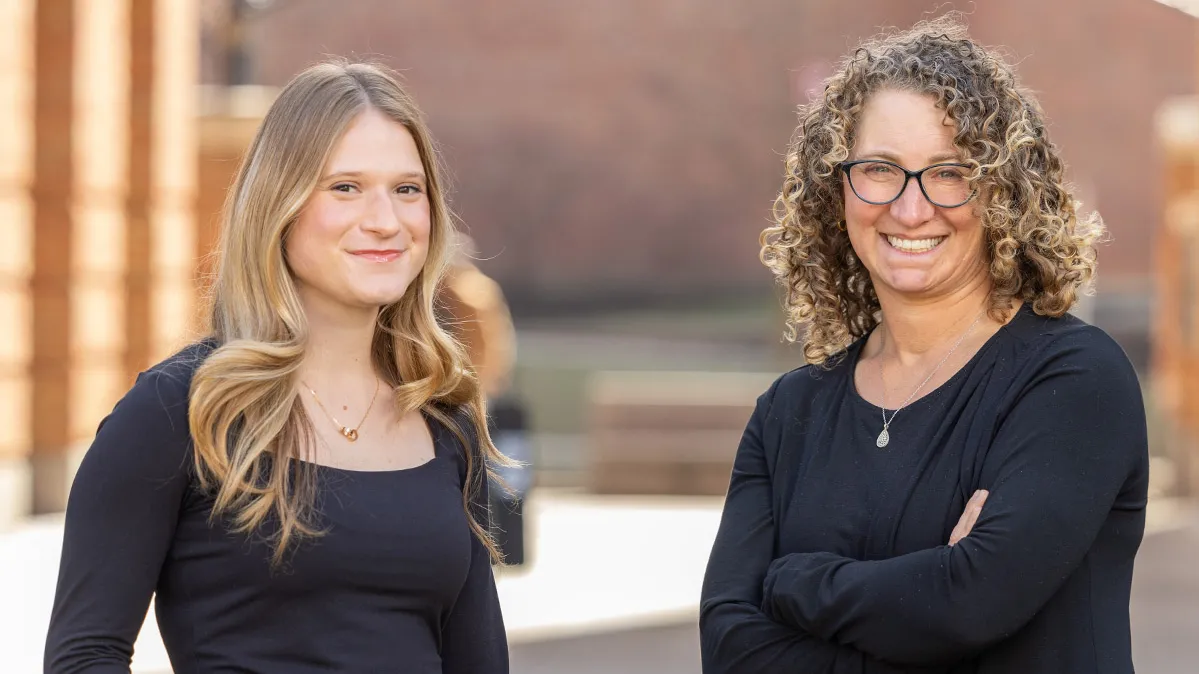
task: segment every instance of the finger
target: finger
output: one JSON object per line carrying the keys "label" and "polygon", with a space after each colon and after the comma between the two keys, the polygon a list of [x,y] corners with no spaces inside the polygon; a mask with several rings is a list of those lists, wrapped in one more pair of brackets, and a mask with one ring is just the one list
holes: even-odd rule
{"label": "finger", "polygon": [[972,499],[972,507],[967,509],[966,525],[964,529],[963,537],[967,535],[972,531],[980,516],[987,497],[990,494],[984,490],[979,490]]}
{"label": "finger", "polygon": [[962,531],[962,524],[959,520],[959,524],[954,529],[951,533],[948,544],[951,548],[955,545],[960,541],[963,536]]}
{"label": "finger", "polygon": [[949,546],[953,546],[962,538],[966,535],[967,530],[966,528],[970,511],[970,505],[968,501],[967,505],[952,531],[949,540]]}
{"label": "finger", "polygon": [[951,546],[955,545],[959,540],[965,536],[968,530],[967,525],[972,508],[977,496],[976,491],[967,502],[960,517],[951,533],[949,544]]}
{"label": "finger", "polygon": [[969,511],[968,507],[960,517],[950,535],[949,544],[951,546],[955,545],[965,534],[965,527]]}
{"label": "finger", "polygon": [[985,500],[988,493],[984,490],[978,490],[971,497],[964,508],[963,512],[959,519],[950,536],[949,545],[953,546],[969,533],[977,519],[978,515],[981,511],[982,504]]}

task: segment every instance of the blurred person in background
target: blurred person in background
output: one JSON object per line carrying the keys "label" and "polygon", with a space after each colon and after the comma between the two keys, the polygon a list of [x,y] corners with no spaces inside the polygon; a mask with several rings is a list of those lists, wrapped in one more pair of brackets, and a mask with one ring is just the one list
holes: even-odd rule
{"label": "blurred person in background", "polygon": [[500,480],[491,490],[492,532],[506,565],[517,566],[526,563],[524,500],[532,485],[531,449],[528,437],[525,406],[512,390],[512,376],[515,363],[516,337],[510,313],[500,285],[481,271],[473,261],[479,255],[473,239],[461,232],[456,232],[457,244],[451,258],[450,267],[438,291],[438,303],[444,314],[443,323],[464,348],[484,394],[492,439],[502,454],[516,463],[493,467]]}
{"label": "blurred person in background", "polygon": [[129,672],[133,647],[153,594],[159,629],[175,672],[345,672],[507,673],[506,637],[491,566],[497,552],[489,534],[487,462],[502,462],[486,432],[481,384],[470,373],[461,349],[434,319],[434,292],[448,261],[454,235],[431,138],[419,110],[392,73],[378,66],[331,60],[300,73],[280,92],[248,149],[227,201],[213,298],[211,335],[143,373],[102,424],[74,480],[67,510],[60,576],[45,651],[45,672]]}
{"label": "blurred person in background", "polygon": [[867,41],[849,54],[818,97],[801,111],[775,210],[776,223],[762,233],[762,258],[786,290],[789,338],[803,323],[806,366],[783,375],[760,397],[735,458],[726,504],[703,584],[700,620],[703,668],[709,674],[944,672],[1047,674],[1132,674],[1129,604],[1133,565],[1145,525],[1148,467],[1145,413],[1136,374],[1122,350],[1105,333],[1067,314],[1096,270],[1094,244],[1104,231],[1098,216],[1080,214],[1038,105],[1002,59],[970,40],[956,15]]}

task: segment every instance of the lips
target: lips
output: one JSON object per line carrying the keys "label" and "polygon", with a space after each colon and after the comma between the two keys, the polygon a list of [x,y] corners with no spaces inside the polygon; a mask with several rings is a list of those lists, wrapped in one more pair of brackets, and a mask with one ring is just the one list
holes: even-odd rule
{"label": "lips", "polygon": [[401,256],[403,251],[396,249],[374,249],[372,250],[365,250],[351,251],[351,254],[361,259],[373,262],[384,263],[393,261]]}

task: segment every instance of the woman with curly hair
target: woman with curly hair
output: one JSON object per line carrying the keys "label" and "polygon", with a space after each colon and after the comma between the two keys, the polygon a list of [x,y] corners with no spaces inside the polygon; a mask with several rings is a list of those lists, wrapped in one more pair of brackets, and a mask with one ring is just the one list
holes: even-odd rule
{"label": "woman with curly hair", "polygon": [[67,509],[61,568],[45,653],[45,672],[129,672],[133,647],[152,596],[163,641],[176,672],[320,672],[507,673],[507,643],[491,566],[496,549],[488,534],[487,461],[504,462],[487,436],[480,388],[459,347],[434,320],[433,293],[449,259],[453,233],[433,143],[417,106],[389,71],[377,66],[334,61],[313,66],[296,77],[279,93],[246,153],[226,205],[213,298],[211,336],[146,371],[103,422],[74,480]]}
{"label": "woman with curly hair", "polygon": [[953,16],[868,41],[849,55],[818,98],[805,108],[788,156],[774,224],[762,234],[762,259],[785,287],[790,339],[802,328],[806,366],[783,375],[760,397],[736,456],[724,512],[705,578],[700,619],[705,673],[951,672],[1044,674],[1131,673],[1129,605],[1133,561],[1144,530],[1148,467],[1145,415],[1136,374],[1122,350],[1105,333],[1067,314],[1095,272],[1094,245],[1103,232],[1098,216],[1080,216],[1038,105],[1000,58],[973,42]]}

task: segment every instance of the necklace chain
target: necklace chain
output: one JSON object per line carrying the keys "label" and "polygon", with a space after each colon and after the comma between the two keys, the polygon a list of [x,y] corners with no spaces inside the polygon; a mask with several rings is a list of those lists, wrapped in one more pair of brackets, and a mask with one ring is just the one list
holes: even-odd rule
{"label": "necklace chain", "polygon": [[876,445],[880,448],[887,446],[890,440],[889,427],[899,412],[908,405],[916,395],[931,379],[945,363],[977,325],[985,313],[985,308],[956,341],[953,346],[923,380],[893,412],[889,421],[886,412],[886,387],[883,369],[883,365],[880,350],[879,368],[879,376],[882,387],[882,404],[880,408],[883,420],[883,428],[876,441]]}
{"label": "necklace chain", "polygon": [[368,418],[369,414],[372,409],[378,394],[380,386],[380,381],[376,377],[376,388],[365,413],[362,418],[355,427],[350,428],[340,423],[329,410],[325,407],[314,389],[302,381],[301,382],[309,391],[320,408],[329,418],[337,428],[340,434],[351,442],[355,442],[359,436],[358,430]]}

